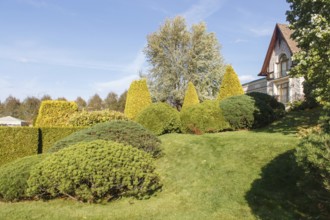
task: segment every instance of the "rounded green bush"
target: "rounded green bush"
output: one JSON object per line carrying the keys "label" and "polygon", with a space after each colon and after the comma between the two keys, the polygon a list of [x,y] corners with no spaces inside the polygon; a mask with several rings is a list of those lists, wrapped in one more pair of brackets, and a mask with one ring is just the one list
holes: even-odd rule
{"label": "rounded green bush", "polygon": [[74,113],[70,118],[68,122],[68,125],[75,126],[91,126],[96,124],[113,120],[128,120],[128,119],[123,113],[115,111],[109,110],[102,110],[100,111],[83,111]]}
{"label": "rounded green bush", "polygon": [[81,142],[85,142],[102,139],[103,140],[115,141],[121,143],[127,144],[137,148],[145,151],[156,157],[161,154],[160,144],[160,140],[156,136],[146,129],[141,125],[135,122],[131,121],[126,121],[120,120],[118,121],[113,121],[102,123],[100,123],[86,129],[81,130],[66,137],[58,141],[50,148],[48,152],[52,153],[76,143]]}
{"label": "rounded green bush", "polygon": [[241,95],[237,96],[233,96],[225,99],[220,102],[220,108],[222,109],[224,117],[225,117],[226,121],[228,121],[232,129],[252,128],[252,127],[254,123],[254,115],[256,110],[254,105],[255,101],[250,96],[244,95]]}
{"label": "rounded green bush", "polygon": [[165,103],[155,103],[150,105],[146,108],[137,116],[136,121],[152,132],[156,135],[163,135],[161,134],[180,132],[181,123],[180,120],[179,112],[175,109]]}
{"label": "rounded green bush", "polygon": [[31,169],[37,164],[40,163],[44,156],[38,155],[33,155],[35,156],[30,156],[18,159],[12,162],[0,167],[0,200],[7,201],[17,201],[28,198],[26,191],[28,186],[27,181],[30,176]]}
{"label": "rounded green bush", "polygon": [[204,103],[194,105],[182,110],[180,114],[182,126],[182,132],[188,133],[201,134],[205,132],[216,132],[224,130],[229,128],[229,124],[226,121],[219,106],[219,101],[212,101],[208,100],[203,102]]}
{"label": "rounded green bush", "polygon": [[[250,92],[252,93],[248,93],[247,95],[255,99],[257,104],[259,108],[263,108],[260,106],[266,104],[273,112],[273,120],[278,119],[284,116],[285,114],[285,107],[283,103],[277,101],[276,98],[267,94],[258,92]],[[260,105],[258,101],[259,100],[261,101]]]}
{"label": "rounded green bush", "polygon": [[110,141],[98,140],[78,143],[48,156],[45,160],[35,166],[28,181],[28,192],[30,196],[34,196],[38,198],[46,198],[67,197],[86,202],[99,202],[106,201],[123,196],[132,196],[141,198],[150,195],[156,190],[161,187],[158,174],[155,173],[155,167],[153,163],[153,158],[147,153],[130,146]]}

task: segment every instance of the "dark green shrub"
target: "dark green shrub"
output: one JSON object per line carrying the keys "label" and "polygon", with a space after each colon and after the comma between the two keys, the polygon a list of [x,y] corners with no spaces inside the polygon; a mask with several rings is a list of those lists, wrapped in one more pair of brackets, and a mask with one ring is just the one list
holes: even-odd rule
{"label": "dark green shrub", "polygon": [[128,119],[123,113],[115,111],[109,110],[102,110],[100,111],[83,111],[74,113],[70,118],[68,122],[68,125],[75,126],[91,126],[96,124],[113,120],[128,120]]}
{"label": "dark green shrub", "polygon": [[141,149],[155,156],[160,155],[160,141],[157,137],[147,130],[141,125],[137,123],[130,121],[121,121],[114,121],[102,123],[98,124],[86,129],[77,132],[72,134],[67,137],[60,140],[53,145],[49,151],[50,152],[55,152],[70,145],[85,141],[91,141],[100,139],[103,140],[109,140],[130,145],[139,149]]}
{"label": "dark green shrub", "polygon": [[44,198],[51,198],[63,196],[77,199],[82,201],[95,202],[108,201],[123,196],[130,196],[141,197],[149,195],[160,187],[159,177],[154,171],[153,158],[148,154],[133,147],[110,141],[98,140],[90,142],[82,142],[62,150],[50,155],[33,169],[30,177],[28,181],[29,188],[28,189],[29,195]]}
{"label": "dark green shrub", "polygon": [[38,153],[38,141],[39,135],[38,128],[24,127],[0,127],[0,166],[7,163],[26,156],[33,155]]}
{"label": "dark green shrub", "polygon": [[0,167],[0,200],[7,201],[17,201],[28,198],[26,191],[28,186],[27,181],[30,176],[30,170],[44,158],[40,155],[34,155],[26,157],[19,159]]}
{"label": "dark green shrub", "polygon": [[191,133],[200,134],[206,132],[216,132],[224,130],[230,127],[228,123],[225,119],[219,106],[219,102],[215,101],[204,101],[203,103],[194,105],[182,110],[180,114],[182,126],[182,131],[186,133]]}
{"label": "dark green shrub", "polygon": [[156,135],[160,135],[162,134],[180,132],[181,123],[180,120],[180,116],[178,111],[167,104],[165,103],[155,103],[150,105],[137,115],[136,121],[152,132]]}
{"label": "dark green shrub", "polygon": [[252,128],[254,124],[254,115],[256,110],[255,107],[255,103],[254,99],[249,96],[245,95],[241,95],[237,96],[233,96],[225,99],[220,102],[220,108],[222,109],[224,117],[225,117],[226,121],[228,121],[232,129]]}
{"label": "dark green shrub", "polygon": [[[285,107],[283,103],[277,101],[274,97],[264,93],[255,92],[249,93],[246,95],[250,96],[256,100],[256,103],[261,110],[263,107],[262,105],[266,104],[271,110],[272,108],[273,114],[273,119],[270,120],[272,121],[278,119],[284,116],[285,114]],[[259,102],[257,101],[260,100]]]}
{"label": "dark green shrub", "polygon": [[51,148],[54,143],[68,136],[73,133],[78,131],[84,129],[84,127],[48,127],[46,128],[40,128],[39,145],[40,146],[42,146],[41,149],[42,152],[46,152]]}

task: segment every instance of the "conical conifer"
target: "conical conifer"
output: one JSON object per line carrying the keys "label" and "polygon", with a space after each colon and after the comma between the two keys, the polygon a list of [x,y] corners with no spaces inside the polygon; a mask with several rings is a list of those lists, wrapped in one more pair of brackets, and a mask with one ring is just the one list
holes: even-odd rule
{"label": "conical conifer", "polygon": [[184,101],[182,107],[182,109],[186,108],[192,105],[198,104],[199,102],[199,100],[196,89],[192,82],[189,82],[188,85],[187,89],[185,93]]}
{"label": "conical conifer", "polygon": [[232,66],[231,65],[227,65],[225,72],[224,77],[221,84],[219,93],[217,99],[217,100],[221,100],[220,101],[226,98],[233,96],[240,95],[244,94],[244,91],[239,79]]}
{"label": "conical conifer", "polygon": [[141,79],[143,80],[136,80],[132,82],[128,91],[127,94],[125,109],[124,114],[129,118],[134,120],[137,115],[145,108],[149,106],[151,103],[151,98],[150,93],[148,89],[146,79]]}

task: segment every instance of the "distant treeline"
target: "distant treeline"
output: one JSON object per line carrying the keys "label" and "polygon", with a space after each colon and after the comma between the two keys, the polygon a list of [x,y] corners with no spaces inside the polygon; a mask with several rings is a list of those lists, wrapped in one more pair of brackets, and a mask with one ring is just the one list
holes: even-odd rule
{"label": "distant treeline", "polygon": [[[4,102],[0,102],[0,117],[11,116],[17,118],[22,119],[31,123],[36,119],[41,102],[45,100],[53,100],[49,95],[45,95],[39,99],[39,98],[32,96],[26,98],[22,101],[10,95],[6,99]],[[80,110],[94,111],[97,110],[108,109],[117,111],[124,112],[126,100],[127,90],[119,96],[115,93],[111,91],[103,100],[97,93],[91,97],[86,102],[82,97],[78,96],[75,101],[77,104]],[[68,100],[61,96],[60,98],[54,99],[55,100]]]}

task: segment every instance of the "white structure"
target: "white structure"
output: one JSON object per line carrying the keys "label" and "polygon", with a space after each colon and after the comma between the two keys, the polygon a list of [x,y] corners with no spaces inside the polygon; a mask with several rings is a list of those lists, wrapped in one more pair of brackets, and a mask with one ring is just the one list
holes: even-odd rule
{"label": "white structure", "polygon": [[9,116],[5,117],[0,118],[0,126],[28,126],[28,123],[25,121]]}
{"label": "white structure", "polygon": [[[261,71],[257,76],[264,76],[266,81],[266,91],[262,90],[261,92],[264,92],[277,98],[277,100],[285,104],[298,100],[304,99],[303,86],[304,77],[296,78],[290,78],[287,73],[294,64],[292,61],[292,55],[299,51],[297,44],[291,37],[292,32],[287,25],[283,24],[276,24],[272,37]],[[256,87],[256,82],[260,83],[259,87],[261,87],[265,84],[263,80],[259,80],[244,84],[246,88],[246,92],[253,92],[249,88]]]}

